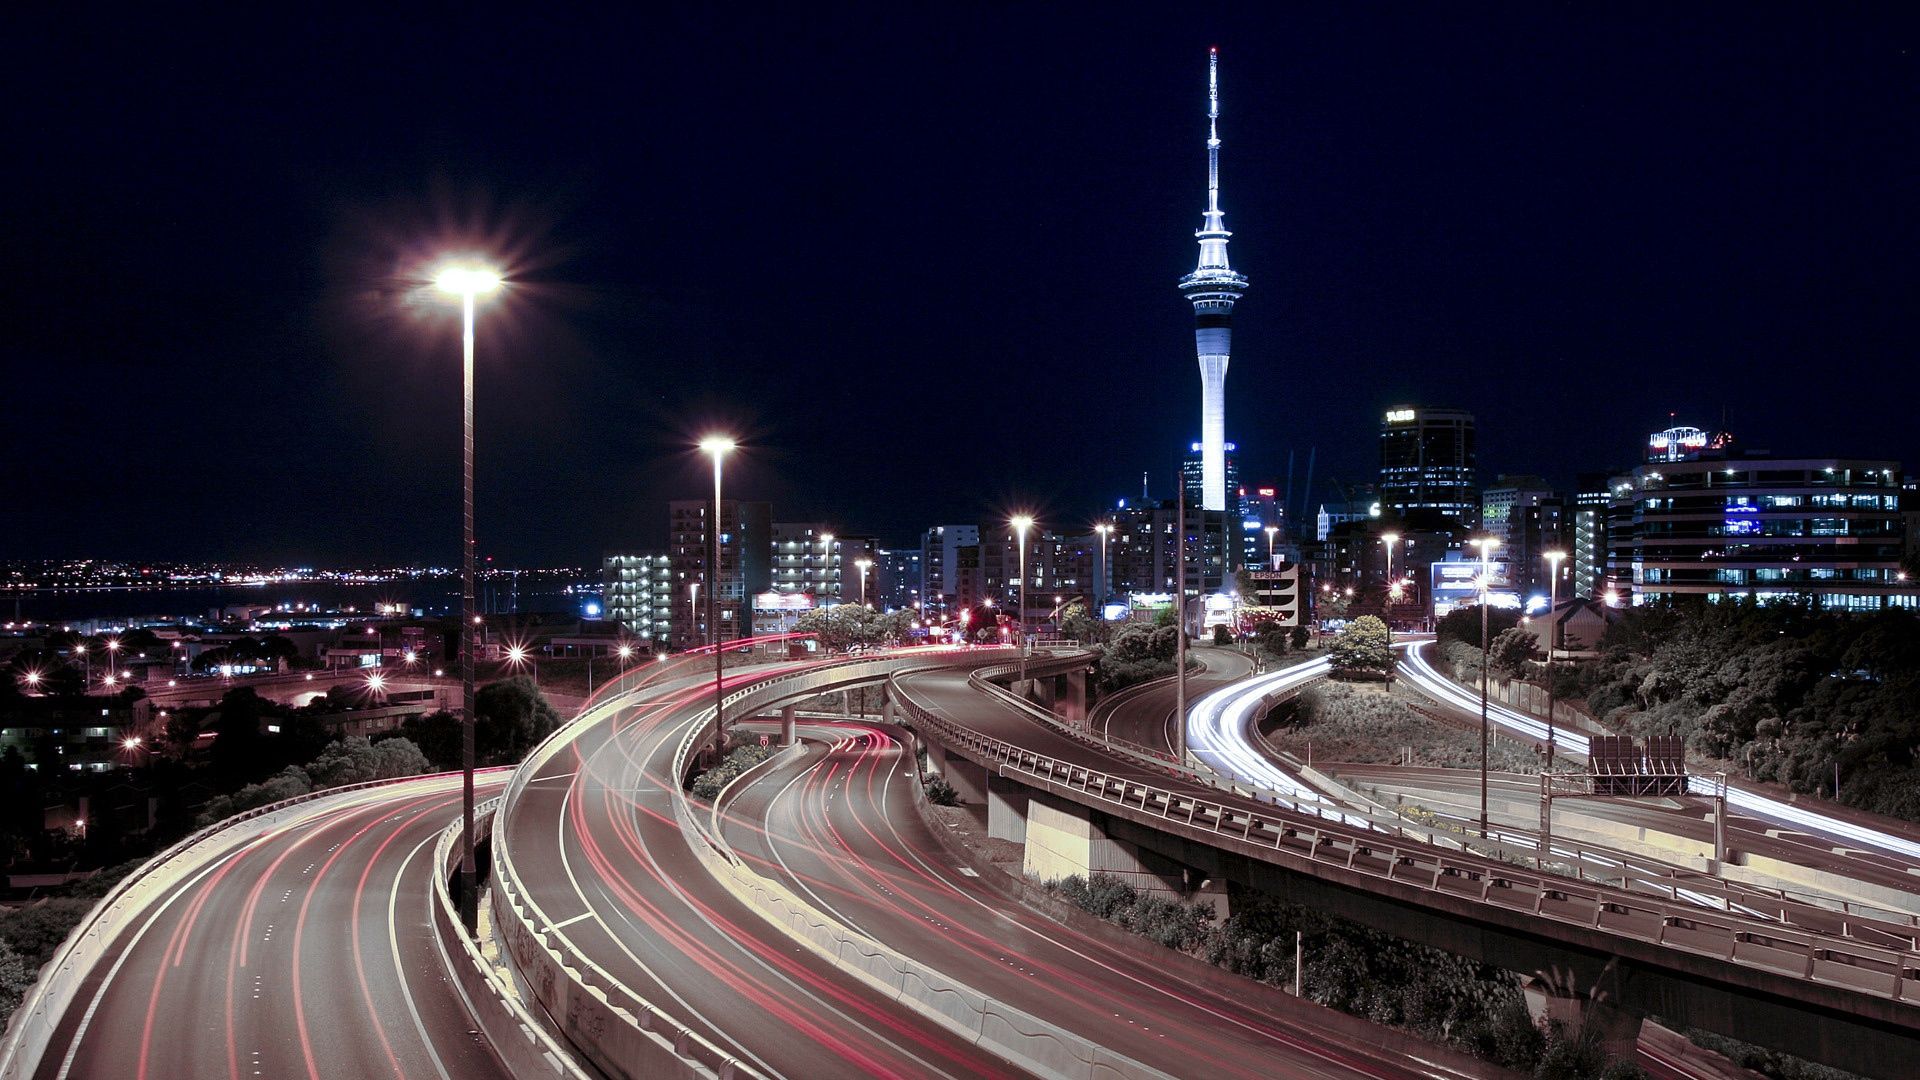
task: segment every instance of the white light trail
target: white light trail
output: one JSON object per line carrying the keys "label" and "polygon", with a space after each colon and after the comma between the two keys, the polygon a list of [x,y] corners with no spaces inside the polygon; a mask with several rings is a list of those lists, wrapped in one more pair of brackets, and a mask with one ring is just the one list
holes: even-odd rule
{"label": "white light trail", "polygon": [[[1725,792],[1730,807],[1769,820],[1886,851],[1910,859],[1920,860],[1920,843],[1771,798],[1729,783]],[[1433,669],[1422,654],[1427,641],[1410,644],[1400,668],[1403,675],[1422,692],[1451,705],[1469,711],[1478,711],[1479,698]],[[1532,740],[1545,742],[1548,732],[1545,722],[1494,702],[1488,702],[1489,721]],[[1556,745],[1585,758],[1588,752],[1588,739],[1578,732],[1557,728],[1555,734]],[[1711,797],[1715,794],[1716,781],[1711,777],[1689,776],[1688,789],[1692,795]]]}

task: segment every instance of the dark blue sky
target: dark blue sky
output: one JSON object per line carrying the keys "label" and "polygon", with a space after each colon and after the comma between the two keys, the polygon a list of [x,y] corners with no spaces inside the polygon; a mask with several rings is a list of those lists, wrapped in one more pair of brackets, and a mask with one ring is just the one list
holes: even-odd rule
{"label": "dark blue sky", "polygon": [[705,473],[683,446],[712,422],[737,427],[753,447],[729,469],[730,490],[774,500],[778,518],[818,518],[904,540],[925,523],[986,518],[1020,502],[1069,527],[1152,471],[1162,493],[1198,424],[1190,310],[1177,292],[1204,200],[1204,50],[1223,48],[1223,204],[1250,290],[1238,311],[1227,415],[1251,480],[1282,479],[1288,450],[1319,449],[1319,478],[1369,479],[1379,414],[1394,403],[1466,404],[1480,415],[1483,470],[1571,474],[1625,463],[1668,412],[1778,450],[1920,459],[1914,434],[1917,26],[1911,7],[1577,6],[1341,6],[1241,18],[1202,8],[1125,20],[1107,12],[872,11],[781,20],[532,15],[346,20],[331,12],[201,23],[75,16],[10,32],[5,200],[1,556],[452,561],[458,548],[458,347],[452,310],[418,301],[409,283],[437,250],[482,243],[504,253],[518,285],[482,322],[478,409],[481,547],[512,563],[575,562],[662,540],[665,499],[699,494]]}

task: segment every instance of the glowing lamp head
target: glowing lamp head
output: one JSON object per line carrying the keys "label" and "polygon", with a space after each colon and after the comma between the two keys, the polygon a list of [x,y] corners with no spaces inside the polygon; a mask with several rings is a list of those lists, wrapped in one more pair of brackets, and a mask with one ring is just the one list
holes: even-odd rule
{"label": "glowing lamp head", "polygon": [[25,678],[26,683],[30,686],[37,687],[41,679],[40,673],[36,671],[31,671],[26,673]]}
{"label": "glowing lamp head", "polygon": [[1010,525],[1024,538],[1026,534],[1034,524],[1034,519],[1028,515],[1017,515],[1010,519]]}
{"label": "glowing lamp head", "polygon": [[383,691],[385,683],[385,677],[379,674],[370,674],[367,679],[367,684],[370,689],[376,692]]}
{"label": "glowing lamp head", "polygon": [[1389,532],[1382,535],[1381,539],[1383,543],[1390,547],[1396,544],[1400,538],[1398,534]]}
{"label": "glowing lamp head", "polygon": [[629,645],[620,645],[617,650],[618,656],[622,659],[629,659],[633,654],[633,648]]}
{"label": "glowing lamp head", "polygon": [[442,291],[455,296],[472,297],[488,294],[499,288],[503,282],[498,274],[485,268],[466,266],[452,266],[444,269],[436,275],[435,284]]}
{"label": "glowing lamp head", "polygon": [[124,739],[122,744],[124,748],[129,750],[136,749],[140,746],[142,741],[139,736],[131,736]]}
{"label": "glowing lamp head", "polygon": [[515,646],[507,649],[507,657],[511,662],[518,663],[525,661],[527,653],[523,647]]}
{"label": "glowing lamp head", "polygon": [[705,453],[718,457],[734,450],[738,444],[732,438],[718,435],[713,435],[702,439],[698,444],[698,449]]}

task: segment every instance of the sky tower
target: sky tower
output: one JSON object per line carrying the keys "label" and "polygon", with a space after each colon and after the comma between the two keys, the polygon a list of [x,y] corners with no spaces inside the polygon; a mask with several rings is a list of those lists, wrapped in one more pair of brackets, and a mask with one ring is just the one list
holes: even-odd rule
{"label": "sky tower", "polygon": [[1224,386],[1231,344],[1231,311],[1247,286],[1247,279],[1230,268],[1227,252],[1228,237],[1219,205],[1218,47],[1210,49],[1208,108],[1208,199],[1202,228],[1195,233],[1200,249],[1197,269],[1180,280],[1180,290],[1193,303],[1196,321],[1196,344],[1202,384],[1202,502],[1206,510],[1226,510],[1228,497],[1225,469]]}

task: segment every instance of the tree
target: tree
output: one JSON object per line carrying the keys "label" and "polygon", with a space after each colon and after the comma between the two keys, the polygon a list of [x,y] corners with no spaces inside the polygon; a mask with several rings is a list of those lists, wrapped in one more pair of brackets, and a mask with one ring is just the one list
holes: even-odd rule
{"label": "tree", "polygon": [[819,642],[827,648],[838,650],[857,645],[886,644],[904,639],[909,633],[913,613],[906,610],[882,613],[862,604],[838,604],[809,610],[796,619],[795,632],[813,633]]}
{"label": "tree", "polygon": [[427,758],[415,744],[404,738],[391,738],[375,743],[362,736],[351,736],[327,747],[306,766],[316,788],[336,787],[355,783],[417,775],[427,772],[432,767]]}
{"label": "tree", "polygon": [[1213,629],[1212,642],[1218,646],[1229,646],[1233,644],[1234,638],[1231,628],[1224,624],[1218,624]]}
{"label": "tree", "polygon": [[482,687],[474,696],[476,756],[492,764],[509,764],[519,761],[530,748],[559,726],[560,716],[526,676],[518,676]]}
{"label": "tree", "polygon": [[1502,631],[1494,637],[1488,660],[1493,671],[1509,679],[1519,677],[1528,671],[1536,640],[1531,632],[1516,626]]}
{"label": "tree", "polygon": [[[1440,619],[1436,628],[1438,639],[1464,642],[1477,648],[1485,647],[1481,635],[1482,609],[1476,604],[1456,607]],[[1502,632],[1519,624],[1520,614],[1517,610],[1493,607],[1486,614],[1489,633],[1496,636]]]}
{"label": "tree", "polygon": [[1296,650],[1304,649],[1309,645],[1311,638],[1311,633],[1305,625],[1298,625],[1293,628],[1290,634],[1290,640],[1292,647]]}
{"label": "tree", "polygon": [[1085,604],[1078,600],[1068,604],[1061,613],[1059,623],[1061,634],[1065,637],[1086,644],[1095,644],[1109,640],[1108,627],[1105,621],[1091,614]]}
{"label": "tree", "polygon": [[1313,595],[1314,615],[1321,620],[1337,620],[1345,617],[1350,607],[1352,598],[1340,589],[1333,587],[1324,587]]}
{"label": "tree", "polygon": [[280,707],[260,697],[250,686],[231,689],[223,696],[216,712],[213,727],[215,737],[212,749],[212,763],[221,788],[230,789],[263,777],[272,765],[262,752],[262,724],[267,718],[280,715]]}
{"label": "tree", "polygon": [[1331,662],[1335,675],[1343,677],[1390,676],[1396,662],[1392,648],[1391,631],[1378,616],[1366,615],[1353,620],[1341,633],[1332,646]]}
{"label": "tree", "polygon": [[401,729],[403,736],[416,745],[436,768],[446,770],[460,768],[462,763],[461,725],[457,714],[446,711],[438,711],[428,715],[410,717],[403,721]]}

